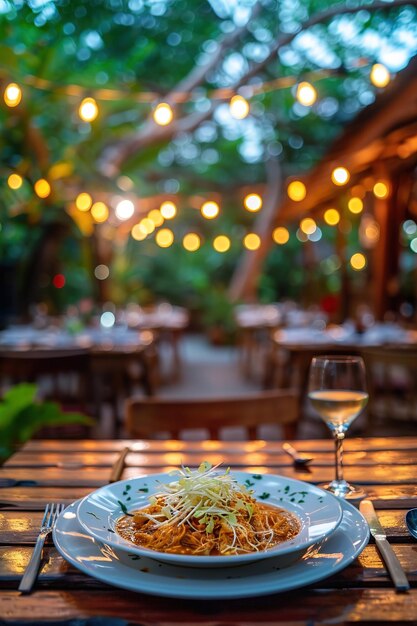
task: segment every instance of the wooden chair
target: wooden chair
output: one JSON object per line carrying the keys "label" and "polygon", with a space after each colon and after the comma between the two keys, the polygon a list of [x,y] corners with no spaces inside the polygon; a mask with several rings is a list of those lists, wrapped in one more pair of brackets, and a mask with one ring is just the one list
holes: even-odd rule
{"label": "wooden chair", "polygon": [[0,376],[2,380],[6,379],[12,384],[24,382],[31,382],[39,384],[39,395],[45,399],[51,399],[66,405],[72,404],[80,406],[80,410],[85,410],[89,396],[88,390],[90,369],[90,360],[88,351],[83,349],[42,349],[35,348],[22,351],[16,350],[4,350],[0,352]]}
{"label": "wooden chair", "polygon": [[206,428],[211,439],[220,439],[219,430],[228,427],[246,427],[250,439],[256,439],[258,427],[265,424],[278,424],[282,426],[284,437],[290,439],[295,438],[299,407],[298,394],[291,390],[274,390],[261,392],[252,395],[226,398],[185,399],[181,400],[174,399],[133,397],[127,400],[125,425],[129,437],[140,438],[152,438],[159,432],[169,432],[175,440],[180,438],[181,430]]}
{"label": "wooden chair", "polygon": [[368,427],[371,433],[378,421],[395,423],[403,422],[408,425],[410,421],[417,422],[417,351],[415,347],[384,346],[364,349],[362,353],[366,366],[369,397],[367,412],[368,416]]}

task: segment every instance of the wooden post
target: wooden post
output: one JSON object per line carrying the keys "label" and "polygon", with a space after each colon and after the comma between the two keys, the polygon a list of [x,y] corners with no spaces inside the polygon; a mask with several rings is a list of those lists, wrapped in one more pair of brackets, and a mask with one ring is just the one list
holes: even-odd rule
{"label": "wooden post", "polygon": [[[374,214],[380,228],[380,235],[379,240],[374,250],[374,266],[373,270],[374,296],[374,311],[376,319],[382,320],[388,310],[397,308],[399,285],[398,277],[400,245],[399,237],[400,233],[400,225],[405,216],[410,188],[411,172],[404,172],[400,175],[383,176],[379,178],[389,185],[389,195],[385,198],[375,198],[374,205]],[[404,193],[407,188],[409,193]]]}

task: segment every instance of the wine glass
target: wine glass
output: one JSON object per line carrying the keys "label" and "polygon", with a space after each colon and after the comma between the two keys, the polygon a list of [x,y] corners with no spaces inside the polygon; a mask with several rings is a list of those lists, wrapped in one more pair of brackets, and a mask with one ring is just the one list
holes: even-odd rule
{"label": "wine glass", "polygon": [[367,403],[368,395],[366,388],[365,366],[362,358],[355,356],[319,356],[313,358],[310,367],[308,389],[308,396],[314,408],[329,427],[334,437],[335,445],[335,479],[329,483],[321,486],[340,497],[350,499],[359,499],[365,497],[365,492],[361,489],[350,485],[343,477],[343,442],[347,430],[352,422],[360,413]]}

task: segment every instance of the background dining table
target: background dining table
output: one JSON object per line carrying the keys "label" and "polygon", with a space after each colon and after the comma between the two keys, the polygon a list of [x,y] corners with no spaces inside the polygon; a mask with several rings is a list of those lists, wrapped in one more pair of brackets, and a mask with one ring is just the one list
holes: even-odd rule
{"label": "background dining table", "polygon": [[6,624],[29,623],[46,624],[50,623],[86,625],[120,624],[203,624],[210,626],[225,624],[272,624],[283,623],[295,625],[367,623],[386,624],[416,623],[417,617],[417,542],[408,534],[405,522],[405,511],[417,505],[417,438],[351,438],[346,440],[345,471],[347,480],[363,485],[372,500],[392,546],[407,574],[412,589],[405,593],[396,592],[372,540],[354,562],[340,572],[312,585],[285,592],[245,599],[221,600],[189,600],[157,597],[111,587],[80,572],[62,558],[50,540],[45,549],[43,565],[34,591],[28,595],[19,594],[17,588],[34,546],[46,503],[52,501],[69,504],[108,482],[114,464],[124,447],[128,447],[122,478],[172,470],[182,464],[195,467],[206,460],[243,471],[277,474],[315,483],[333,478],[333,445],[331,440],[305,440],[296,442],[296,448],[314,458],[310,466],[299,469],[294,466],[290,457],[283,452],[281,442],[252,441],[242,442],[201,441],[197,442],[174,441],[34,440],[25,445],[0,468],[0,516],[0,620]]}

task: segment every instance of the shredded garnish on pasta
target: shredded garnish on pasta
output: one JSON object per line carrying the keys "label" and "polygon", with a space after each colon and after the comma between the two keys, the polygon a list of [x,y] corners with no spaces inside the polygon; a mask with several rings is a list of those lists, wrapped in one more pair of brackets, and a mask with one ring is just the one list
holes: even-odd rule
{"label": "shredded garnish on pasta", "polygon": [[118,522],[116,529],[125,538],[140,546],[163,552],[202,555],[224,555],[241,554],[264,550],[293,537],[300,531],[300,524],[297,517],[286,510],[258,502],[246,487],[237,483],[230,473],[230,468],[222,473],[216,472],[218,467],[204,461],[196,471],[185,467],[178,469],[179,479],[167,484],[161,484],[161,491],[150,498],[150,506],[134,512],[133,516],[124,516]]}

